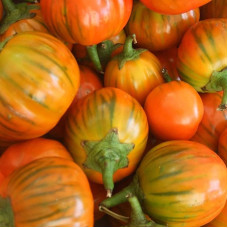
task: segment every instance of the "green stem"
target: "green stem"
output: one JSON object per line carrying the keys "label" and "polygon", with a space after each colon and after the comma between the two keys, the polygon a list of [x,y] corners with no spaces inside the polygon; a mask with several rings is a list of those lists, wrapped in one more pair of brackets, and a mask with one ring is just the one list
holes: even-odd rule
{"label": "green stem", "polygon": [[119,67],[119,70],[121,70],[127,61],[130,61],[135,60],[140,57],[141,53],[142,53],[148,50],[144,49],[134,49],[132,45],[132,42],[137,43],[135,34],[128,36],[126,39],[123,50],[121,53],[114,57],[114,59],[117,59]]}
{"label": "green stem", "polygon": [[102,167],[102,174],[104,186],[107,191],[107,197],[111,197],[114,186],[113,179],[113,175],[115,171],[116,161],[114,160],[110,160],[110,158],[108,157],[104,157],[104,160],[103,158],[101,163],[100,161],[100,167]]}
{"label": "green stem", "polygon": [[130,227],[160,227],[163,226],[156,223],[151,220],[147,220],[143,212],[140,204],[139,201],[136,196],[130,195],[128,196],[127,197],[131,207],[131,215],[130,220],[127,226]]}
{"label": "green stem", "polygon": [[128,223],[129,221],[129,217],[123,216],[114,212],[103,206],[99,206],[99,211],[103,212],[107,214],[116,219],[125,223]]}
{"label": "green stem", "polygon": [[114,186],[113,179],[113,175],[118,169],[128,167],[128,155],[133,148],[134,148],[134,144],[130,143],[123,143],[119,141],[118,130],[113,127],[106,136],[98,141],[82,141],[82,145],[87,154],[86,162],[85,160],[84,165],[87,168],[95,170],[101,173],[103,178],[103,182],[106,190],[107,190],[107,196],[110,197],[112,193]]}
{"label": "green stem", "polygon": [[110,208],[116,206],[125,202],[127,202],[127,196],[130,195],[137,195],[136,190],[134,180],[132,183],[110,198],[108,198],[102,201],[100,205],[101,206],[108,208]]}
{"label": "green stem", "polygon": [[103,68],[105,69],[107,65],[111,58],[111,56],[113,52],[114,51],[121,46],[123,45],[121,44],[115,44],[110,40],[105,40],[107,41],[103,41],[103,42],[98,44],[97,46],[97,50],[99,58]]}
{"label": "green stem", "polygon": [[4,9],[5,15],[3,19],[0,24],[0,34],[3,34],[10,26],[11,25],[20,20],[25,19],[33,18],[36,14],[34,13],[30,13],[31,10],[37,9],[41,8],[37,5],[29,5],[26,3],[22,3],[14,4],[12,0],[2,0],[2,2]]}
{"label": "green stem", "polygon": [[10,199],[8,198],[4,198],[0,197],[0,227],[13,227],[14,225],[14,218],[13,211],[11,205]]}
{"label": "green stem", "polygon": [[167,69],[163,68],[162,71],[163,78],[164,78],[166,82],[170,82],[173,81],[169,74],[168,73]]}
{"label": "green stem", "polygon": [[227,107],[227,68],[226,68],[219,72],[215,71],[213,72],[209,82],[201,89],[205,92],[215,92],[224,90],[223,91],[223,96],[222,101],[218,108],[218,110],[225,110]]}
{"label": "green stem", "polygon": [[93,45],[91,46],[87,46],[87,52],[91,60],[92,61],[95,68],[98,72],[103,74],[104,73],[103,70],[100,60],[97,49],[97,45]]}

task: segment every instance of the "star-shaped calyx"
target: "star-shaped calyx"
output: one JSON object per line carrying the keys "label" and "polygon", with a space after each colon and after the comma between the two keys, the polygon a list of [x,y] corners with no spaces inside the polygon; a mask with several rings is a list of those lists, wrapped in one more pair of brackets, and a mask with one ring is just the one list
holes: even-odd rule
{"label": "star-shaped calyx", "polygon": [[118,132],[117,128],[113,128],[104,138],[98,141],[83,141],[82,144],[87,154],[87,158],[83,165],[87,168],[95,170],[102,173],[103,180],[104,186],[107,191],[107,196],[110,197],[113,189],[114,188],[113,177],[114,172],[121,168],[128,167],[128,157],[127,157],[130,152],[134,147],[134,143],[121,143],[119,139]]}

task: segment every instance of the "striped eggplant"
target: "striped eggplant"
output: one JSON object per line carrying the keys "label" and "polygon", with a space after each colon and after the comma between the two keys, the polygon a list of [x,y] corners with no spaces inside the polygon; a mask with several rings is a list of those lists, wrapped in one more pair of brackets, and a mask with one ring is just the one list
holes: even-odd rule
{"label": "striped eggplant", "polygon": [[79,166],[72,161],[62,158],[52,157],[47,158],[42,158],[34,161],[12,173],[4,183],[0,187],[0,211],[0,226],[3,227],[7,226],[26,227],[74,227],[76,226],[89,227],[93,226],[93,206],[94,208],[92,193],[87,178]]}
{"label": "striped eggplant", "polygon": [[137,39],[137,47],[145,48],[153,52],[156,51],[166,50],[167,49],[177,45],[180,41],[182,37],[189,27],[195,23],[199,21],[199,9],[197,8],[193,10],[188,11],[188,12],[176,15],[163,15],[151,10],[144,5],[140,1],[135,1],[131,15],[131,16],[126,27],[126,31],[128,35],[135,34]]}
{"label": "striped eggplant", "polygon": [[56,38],[46,33],[34,32],[25,32],[15,36],[6,43],[0,54],[0,141],[14,141],[34,138],[43,135],[55,126],[61,117],[69,107],[79,87],[79,82],[80,78],[78,65],[73,55],[63,43]]}
{"label": "striped eggplant", "polygon": [[130,194],[136,195],[140,201],[145,213],[151,217],[155,221],[164,225],[178,227],[190,227],[194,226],[198,227],[206,224],[216,217],[221,211],[226,203],[227,193],[227,170],[225,165],[221,158],[214,152],[207,147],[196,142],[186,141],[167,141],[156,146],[146,154],[136,172],[133,182],[127,187],[112,197],[103,201],[101,205],[109,208],[126,201],[126,196]]}
{"label": "striped eggplant", "polygon": [[157,86],[165,82],[164,81],[161,71],[162,71],[161,65],[159,61],[154,54],[149,51],[145,49],[134,49],[132,46],[132,41],[136,42],[136,38],[134,34],[130,36],[128,36],[126,42],[125,42],[123,51],[110,60],[105,70],[104,79],[104,85],[121,89],[125,91],[133,97],[142,105],[143,105],[145,101],[148,94]]}
{"label": "striped eggplant", "polygon": [[95,91],[79,101],[75,106],[70,109],[66,121],[65,143],[68,149],[71,153],[76,163],[82,167],[90,180],[97,183],[103,183],[108,192],[110,196],[113,188],[113,182],[119,181],[133,172],[141,158],[145,148],[148,136],[148,124],[146,115],[143,109],[137,101],[125,92],[120,89],[109,87]]}
{"label": "striped eggplant", "polygon": [[208,93],[215,92],[223,90],[224,92],[222,103],[219,107],[221,110],[226,109],[227,97],[227,19],[209,19],[201,21],[192,26],[185,34],[179,46],[178,50],[177,69],[182,79],[190,84],[199,92]]}
{"label": "striped eggplant", "polygon": [[223,92],[221,91],[222,92],[201,94],[200,95],[203,103],[204,109],[203,119],[201,121],[197,130],[195,134],[191,139],[191,141],[195,141],[205,145],[215,152],[218,152],[218,141],[221,134],[224,129],[226,128],[227,124],[227,111],[225,110],[220,111],[216,109],[222,101]]}

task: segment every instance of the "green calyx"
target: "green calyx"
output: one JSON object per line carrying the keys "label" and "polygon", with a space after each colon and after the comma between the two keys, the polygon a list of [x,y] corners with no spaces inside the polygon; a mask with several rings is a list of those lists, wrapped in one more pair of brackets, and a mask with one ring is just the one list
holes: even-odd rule
{"label": "green calyx", "polygon": [[202,91],[205,92],[215,92],[224,90],[223,91],[223,96],[222,101],[218,108],[218,110],[225,110],[227,107],[227,68],[226,68],[219,72],[215,71],[213,72],[211,77],[208,83],[203,87],[202,86]]}
{"label": "green calyx", "polygon": [[103,180],[104,186],[107,191],[107,196],[111,198],[112,191],[114,187],[113,176],[114,172],[120,169],[128,166],[128,158],[127,156],[134,147],[134,143],[120,143],[118,135],[118,130],[114,128],[102,139],[99,141],[83,141],[82,144],[87,154],[87,158],[83,165],[87,168],[95,170],[102,173]]}
{"label": "green calyx", "polygon": [[22,3],[14,4],[12,0],[2,0],[2,2],[4,9],[5,15],[0,24],[0,34],[2,34],[8,29],[10,25],[20,20],[25,19],[33,18],[35,15],[35,13],[30,13],[30,11],[35,9],[39,9],[39,6],[37,5],[29,5],[26,3]]}
{"label": "green calyx", "polygon": [[14,225],[14,218],[13,211],[11,205],[10,199],[8,198],[4,198],[0,197],[0,227],[13,227]]}
{"label": "green calyx", "polygon": [[124,65],[128,61],[130,61],[135,60],[140,57],[140,55],[144,52],[148,50],[144,49],[134,49],[132,45],[132,42],[137,43],[135,34],[128,36],[125,42],[124,47],[122,52],[113,58],[113,59],[117,59],[119,68],[120,71]]}

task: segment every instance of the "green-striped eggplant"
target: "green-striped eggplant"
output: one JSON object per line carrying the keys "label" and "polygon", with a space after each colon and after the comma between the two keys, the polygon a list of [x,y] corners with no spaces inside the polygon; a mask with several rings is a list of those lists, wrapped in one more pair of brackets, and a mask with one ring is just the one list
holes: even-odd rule
{"label": "green-striped eggplant", "polygon": [[14,171],[5,181],[0,187],[0,226],[3,227],[7,226],[28,227],[68,227],[83,226],[81,227],[93,226],[93,209],[94,207],[93,198],[88,180],[83,172],[78,165],[68,159],[53,157],[49,157],[36,160]]}
{"label": "green-striped eggplant", "polygon": [[199,21],[199,9],[197,8],[181,14],[175,15],[163,15],[151,10],[144,5],[140,1],[135,1],[133,7],[132,13],[130,18],[126,27],[126,31],[128,35],[136,34],[137,42],[138,47],[145,48],[153,52],[156,51],[161,51],[176,46],[180,41],[184,34],[190,26]]}
{"label": "green-striped eggplant", "polygon": [[178,49],[177,69],[182,79],[192,85],[198,92],[209,93],[223,90],[224,92],[222,103],[219,107],[221,109],[226,109],[227,97],[227,19],[208,19],[199,22],[192,26],[185,34],[182,40]]}
{"label": "green-striped eggplant", "polygon": [[187,141],[167,141],[156,146],[146,154],[136,172],[133,182],[127,187],[112,197],[103,201],[101,205],[108,208],[119,204],[126,201],[126,196],[130,194],[138,196],[145,213],[149,215],[152,219],[158,223],[169,226],[182,227],[202,226],[214,219],[221,211],[226,203],[227,193],[227,170],[225,165],[221,158],[214,152],[204,145],[195,142]]}
{"label": "green-striped eggplant", "polygon": [[113,182],[119,181],[133,172],[141,158],[147,143],[148,133],[148,124],[146,115],[140,104],[132,97],[120,89],[109,87],[95,91],[79,101],[75,106],[70,109],[67,117],[66,124],[65,142],[76,163],[81,166],[91,181],[98,183],[104,183],[105,188],[108,190],[108,195],[110,195],[114,186]]}
{"label": "green-striped eggplant", "polygon": [[67,47],[58,39],[46,33],[36,32],[25,32],[16,35],[8,41],[0,52],[0,141],[14,141],[35,138],[45,134],[56,125],[59,120],[69,107],[75,96],[79,87],[80,76],[78,65],[74,57]]}

